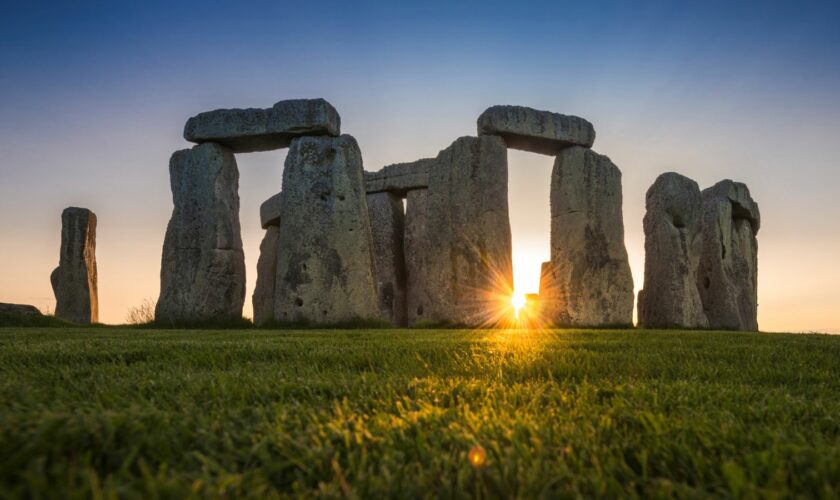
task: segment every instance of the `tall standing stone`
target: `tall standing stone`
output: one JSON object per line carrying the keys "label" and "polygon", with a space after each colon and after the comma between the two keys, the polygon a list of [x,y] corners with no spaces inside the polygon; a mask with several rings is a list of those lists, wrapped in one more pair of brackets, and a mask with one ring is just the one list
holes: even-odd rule
{"label": "tall standing stone", "polygon": [[752,331],[758,330],[757,315],[757,242],[756,237],[760,224],[759,206],[754,202],[746,185],[728,180],[724,180],[702,191],[703,212],[702,217],[702,252],[698,281],[698,287],[705,314],[711,328],[730,329]]}
{"label": "tall standing stone", "polygon": [[155,315],[157,322],[170,325],[209,322],[226,322],[241,319],[245,293],[245,269],[239,221],[238,170],[232,151],[220,145],[209,142],[173,153],[169,166],[174,208],[167,228],[163,250],[161,272],[161,289]]}
{"label": "tall standing stone", "polygon": [[397,195],[386,192],[367,194],[367,203],[371,226],[373,245],[374,266],[380,306],[383,316],[397,326],[406,326],[406,274],[403,242],[404,232],[404,212],[402,200]]}
{"label": "tall standing stone", "polygon": [[266,232],[260,246],[260,252],[257,265],[257,276],[255,288],[252,299],[254,318],[254,324],[263,325],[274,320],[274,296],[276,280],[276,270],[279,240],[279,227],[281,219],[282,201],[282,193],[278,193],[267,200],[261,205],[260,210],[261,225]]}
{"label": "tall standing stone", "polygon": [[632,325],[633,301],[633,281],[624,241],[621,172],[608,158],[583,147],[576,146],[562,150],[556,158],[552,174],[550,197],[551,207],[551,262],[545,272],[546,289],[540,289],[540,302],[543,320],[550,324],[572,326]]}
{"label": "tall standing stone", "polygon": [[702,245],[701,230],[701,217],[702,203],[699,187],[693,180],[675,173],[666,173],[659,176],[646,194],[646,213],[643,223],[645,238],[645,263],[644,288],[639,294],[639,324],[644,327],[657,328],[699,328],[708,326],[697,287],[697,276]]}
{"label": "tall standing stone", "polygon": [[498,136],[486,135],[479,137],[461,137],[438,155],[430,169],[428,189],[409,191],[407,196],[405,246],[408,285],[407,312],[409,325],[422,321],[480,326],[497,324],[511,318],[510,298],[512,291],[511,237],[508,210],[507,187],[507,153],[504,141]]}
{"label": "tall standing stone", "polygon": [[292,140],[283,175],[283,190],[276,275],[274,317],[281,322],[304,321],[317,324],[329,324],[361,318],[380,318],[374,275],[372,239],[364,186],[362,156],[355,139],[347,134],[339,137],[303,137]]}
{"label": "tall standing stone", "polygon": [[97,219],[94,213],[85,208],[69,207],[62,212],[62,230],[59,266],[54,270],[50,277],[56,300],[55,316],[79,324],[98,323],[98,285],[97,268],[95,252]]}

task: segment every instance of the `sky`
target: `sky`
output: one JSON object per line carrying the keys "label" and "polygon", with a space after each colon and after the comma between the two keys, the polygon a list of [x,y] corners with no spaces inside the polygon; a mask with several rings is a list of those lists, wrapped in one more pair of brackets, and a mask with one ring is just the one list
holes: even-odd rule
{"label": "sky", "polygon": [[[288,98],[324,97],[341,112],[342,131],[358,138],[366,170],[435,155],[459,137],[476,134],[476,118],[494,104],[516,104],[584,117],[596,126],[595,150],[610,157],[622,169],[626,242],[637,291],[642,286],[644,262],[642,222],[645,192],[659,174],[672,170],[695,179],[703,189],[726,177],[747,183],[762,212],[759,246],[759,325],[764,331],[840,331],[840,90],[840,3],[836,2],[351,2],[123,2],[99,1],[49,2],[5,0],[0,13],[0,302],[29,303],[51,312],[55,303],[48,277],[58,262],[61,210],[69,205],[91,208],[98,216],[97,245],[100,321],[122,323],[129,308],[158,295],[161,248],[172,206],[167,163],[173,151],[191,146],[181,136],[186,119],[202,111],[226,107],[266,107]],[[549,258],[549,182],[553,158],[517,151],[509,151],[509,192],[516,292],[536,292],[540,262]],[[259,203],[280,191],[285,150],[238,155],[242,228],[248,280],[245,315],[249,316],[260,239]]]}

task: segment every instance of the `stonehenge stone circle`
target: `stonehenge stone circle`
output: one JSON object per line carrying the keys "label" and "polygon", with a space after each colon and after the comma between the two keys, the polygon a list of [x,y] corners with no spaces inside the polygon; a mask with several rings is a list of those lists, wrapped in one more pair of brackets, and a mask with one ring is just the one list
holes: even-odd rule
{"label": "stonehenge stone circle", "polygon": [[407,326],[406,307],[406,273],[403,243],[404,231],[404,214],[402,200],[397,195],[385,192],[367,194],[367,202],[372,234],[374,265],[375,276],[378,290],[380,311],[394,326]]}
{"label": "stonehenge stone circle", "polygon": [[220,109],[198,114],[187,121],[184,131],[184,138],[188,141],[196,143],[215,142],[224,146],[236,153],[262,151],[288,147],[292,139],[303,136],[325,135],[336,136],[340,135],[340,116],[334,107],[324,99],[297,99],[280,101],[271,108],[265,109]]}
{"label": "stonehenge stone circle", "polygon": [[698,287],[705,314],[710,328],[757,331],[757,242],[756,237],[760,224],[760,215],[758,206],[751,197],[746,185],[728,180],[724,180],[702,191],[702,248],[698,278]]}
{"label": "stonehenge stone circle", "polygon": [[238,169],[232,150],[218,144],[208,142],[189,149],[178,151],[172,155],[169,168],[174,207],[167,229],[163,249],[161,272],[161,288],[155,314],[156,322],[171,325],[205,322],[223,322],[241,319],[245,292],[245,268],[239,222]]}
{"label": "stonehenge stone circle", "polygon": [[360,319],[381,318],[374,273],[371,231],[363,179],[363,166],[361,153],[355,139],[347,134],[339,137],[302,137],[292,140],[283,172],[283,191],[276,273],[274,319],[283,322],[303,321],[318,324],[328,324]]}
{"label": "stonehenge stone circle", "polygon": [[50,276],[52,286],[56,299],[55,316],[74,323],[87,324],[98,322],[98,281],[95,251],[96,247],[96,232],[97,218],[93,212],[85,208],[69,207],[62,212],[62,221],[61,244],[59,265]]}
{"label": "stonehenge stone circle", "polygon": [[585,119],[521,106],[492,106],[481,114],[477,123],[479,135],[499,135],[504,139],[508,147],[548,155],[556,155],[566,148],[572,146],[592,147],[595,139],[595,131],[593,125]]}
{"label": "stonehenge stone circle", "polygon": [[708,326],[697,286],[697,275],[702,246],[701,229],[702,202],[699,188],[696,182],[677,173],[669,172],[659,176],[646,193],[646,212],[643,222],[645,237],[645,257],[644,288],[639,294],[638,316],[640,326],[651,328],[704,328]]}
{"label": "stonehenge stone circle", "polygon": [[407,313],[409,326],[422,321],[471,325],[493,325],[505,320],[512,314],[510,299],[512,288],[511,236],[507,201],[507,154],[504,142],[499,136],[486,135],[479,137],[461,137],[440,153],[431,164],[428,189],[409,191],[407,197],[405,231],[405,248],[407,275]]}
{"label": "stonehenge stone circle", "polygon": [[541,278],[545,280],[546,289],[540,288],[540,302],[543,320],[549,324],[568,326],[632,325],[634,300],[633,281],[625,246],[622,207],[621,173],[609,158],[582,147],[577,146],[563,149],[557,156],[553,168],[550,193],[551,219],[551,262]]}

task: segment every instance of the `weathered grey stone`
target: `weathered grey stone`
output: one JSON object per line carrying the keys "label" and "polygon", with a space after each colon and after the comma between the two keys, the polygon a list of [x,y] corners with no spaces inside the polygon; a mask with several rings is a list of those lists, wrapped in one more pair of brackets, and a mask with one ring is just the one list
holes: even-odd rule
{"label": "weathered grey stone", "polygon": [[365,184],[367,193],[388,192],[404,196],[410,190],[427,188],[429,183],[429,176],[430,168],[434,163],[434,159],[422,159],[414,162],[389,165],[375,172],[364,172]]}
{"label": "weathered grey stone", "polygon": [[728,180],[724,180],[701,192],[703,204],[702,225],[702,249],[698,279],[698,287],[705,314],[711,328],[757,331],[757,244],[756,235],[760,226],[760,217],[758,206],[753,200],[746,185]]}
{"label": "weathered grey stone", "polygon": [[216,143],[205,143],[192,148],[175,152],[171,158],[169,168],[174,207],[166,232],[162,256],[160,296],[156,308],[156,321],[165,324],[184,324],[206,322],[227,322],[241,319],[245,292],[245,268],[239,221],[238,170],[232,151]]}
{"label": "weathered grey stone", "polygon": [[14,324],[26,318],[31,318],[42,317],[43,315],[35,306],[29,305],[5,303],[0,303],[0,325],[9,324]]}
{"label": "weathered grey stone", "polygon": [[257,278],[252,300],[254,319],[254,324],[263,325],[274,320],[274,312],[276,277],[279,241],[279,217],[277,225],[268,226],[260,247],[260,253],[257,265]]}
{"label": "weathered grey stone", "polygon": [[260,209],[260,213],[261,225],[263,229],[267,229],[270,226],[279,226],[282,203],[282,192],[271,197],[261,204]]}
{"label": "weathered grey stone", "polygon": [[281,322],[302,321],[318,324],[328,324],[357,319],[380,318],[373,267],[372,239],[364,188],[362,156],[355,139],[347,134],[339,137],[301,137],[293,140],[286,160],[283,178],[282,218],[280,224],[275,296],[275,318]]}
{"label": "weathered grey stone", "polygon": [[507,154],[504,142],[499,136],[462,137],[440,153],[431,165],[428,190],[410,190],[407,196],[405,246],[408,285],[407,311],[409,326],[423,321],[481,326],[513,321],[513,311],[510,301],[512,289],[511,238],[508,210],[507,183]]}
{"label": "weathered grey stone", "polygon": [[583,118],[538,110],[521,106],[492,106],[482,113],[477,122],[479,135],[493,134],[502,136],[508,147],[548,155],[557,155],[561,150],[571,146],[591,147],[595,139],[595,131],[593,125]]}
{"label": "weathered grey stone", "polygon": [[406,274],[403,244],[404,230],[404,212],[402,199],[392,193],[382,192],[367,195],[367,202],[372,234],[375,277],[378,289],[379,303],[383,316],[397,326],[406,326]]}
{"label": "weathered grey stone", "polygon": [[645,267],[644,288],[639,294],[639,324],[644,327],[655,328],[671,328],[675,327],[696,328],[708,326],[697,287],[697,277],[702,242],[701,233],[701,197],[697,182],[672,172],[660,175],[646,194],[646,213],[643,223],[645,238]]}
{"label": "weathered grey stone", "polygon": [[98,323],[98,281],[95,251],[97,218],[93,212],[85,208],[69,207],[62,212],[62,234],[59,266],[51,274],[51,283],[56,299],[55,316],[78,324]]}
{"label": "weathered grey stone", "polygon": [[546,290],[540,289],[540,303],[544,321],[550,324],[566,326],[587,326],[632,325],[634,296],[632,276],[625,247],[622,208],[621,172],[608,158],[585,148],[577,146],[565,149],[556,157],[551,179],[551,262],[545,272]]}
{"label": "weathered grey stone", "polygon": [[189,119],[185,125],[184,138],[194,143],[215,142],[229,148],[234,152],[244,152],[263,151],[287,147],[292,139],[296,137],[314,135],[329,135],[336,136],[340,134],[340,116],[334,107],[325,100],[320,99],[301,99],[280,101],[268,109],[222,109],[201,113]]}

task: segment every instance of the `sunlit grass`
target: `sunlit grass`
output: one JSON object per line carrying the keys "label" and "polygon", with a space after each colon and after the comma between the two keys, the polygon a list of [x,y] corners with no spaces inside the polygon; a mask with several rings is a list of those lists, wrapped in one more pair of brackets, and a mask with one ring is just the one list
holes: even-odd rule
{"label": "sunlit grass", "polygon": [[840,337],[707,332],[605,331],[563,331],[539,329],[456,330],[246,331],[178,331],[105,328],[93,329],[0,329],[0,492],[9,497],[271,497],[276,495],[377,498],[400,497],[695,497],[838,496],[840,490]]}

